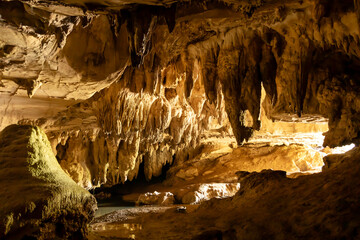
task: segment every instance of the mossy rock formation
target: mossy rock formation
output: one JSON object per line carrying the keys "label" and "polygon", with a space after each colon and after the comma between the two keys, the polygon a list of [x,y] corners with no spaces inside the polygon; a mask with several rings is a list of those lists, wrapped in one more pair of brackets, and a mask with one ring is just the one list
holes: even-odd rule
{"label": "mossy rock formation", "polygon": [[51,147],[46,135],[39,127],[30,126],[10,125],[0,133],[0,239],[80,239],[86,236],[87,228],[87,223],[92,220],[96,207],[96,201],[94,197],[84,189],[77,185],[61,168],[51,149]]}

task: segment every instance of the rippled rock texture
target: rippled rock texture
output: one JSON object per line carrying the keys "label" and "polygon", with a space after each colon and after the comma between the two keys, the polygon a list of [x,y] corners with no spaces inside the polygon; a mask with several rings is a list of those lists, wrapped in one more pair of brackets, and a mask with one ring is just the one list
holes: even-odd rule
{"label": "rippled rock texture", "polygon": [[[358,71],[360,66],[359,31],[359,2],[334,0],[329,3],[320,0],[292,1],[265,0],[235,1],[134,1],[74,1],[69,0],[47,1],[14,1],[0,2],[0,91],[4,97],[0,127],[16,121],[41,125],[46,131],[62,167],[82,186],[90,188],[104,184],[112,185],[134,179],[137,175],[140,164],[144,162],[147,179],[160,175],[162,167],[178,159],[186,158],[199,143],[203,132],[209,129],[216,129],[226,135],[233,134],[238,144],[242,144],[253,136],[254,132],[261,129],[260,115],[264,114],[271,120],[282,114],[321,115],[329,119],[329,130],[326,134],[324,145],[335,146],[359,141],[359,93],[360,81]],[[55,114],[45,100],[40,103],[42,107],[37,109],[38,119],[26,109],[19,110],[19,98],[29,95],[28,105],[35,99],[61,99]]]}
{"label": "rippled rock texture", "polygon": [[0,199],[1,203],[0,210],[0,239],[81,239],[85,237],[87,233],[87,224],[93,219],[95,210],[97,209],[95,198],[88,192],[78,185],[62,170],[53,153],[49,142],[45,133],[39,127],[12,125],[4,129],[0,134]]}

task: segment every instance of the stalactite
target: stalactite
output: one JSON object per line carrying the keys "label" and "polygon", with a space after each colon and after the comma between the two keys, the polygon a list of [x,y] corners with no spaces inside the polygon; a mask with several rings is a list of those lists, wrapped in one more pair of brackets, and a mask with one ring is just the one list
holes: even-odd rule
{"label": "stalactite", "polygon": [[[267,101],[266,114],[270,119],[282,114],[320,114],[329,118],[329,131],[326,135],[324,144],[332,146],[359,141],[358,130],[358,115],[360,108],[357,104],[359,80],[358,74],[360,50],[359,45],[359,2],[333,0],[331,5],[321,0],[302,2],[270,3],[266,1],[242,1],[230,4],[226,1],[189,1],[153,6],[136,5],[117,9],[104,6],[101,12],[82,6],[63,6],[55,11],[50,11],[48,6],[35,2],[15,0],[1,3],[0,49],[1,89],[16,95],[24,90],[34,97],[82,100],[55,116],[22,121],[43,125],[52,141],[53,150],[59,144],[68,145],[58,158],[70,172],[72,166],[81,168],[86,182],[79,181],[89,187],[105,183],[114,184],[135,178],[140,163],[145,161],[147,179],[157,174],[161,166],[172,161],[174,155],[195,148],[203,132],[214,127],[214,122],[219,123],[217,127],[227,133],[233,133],[240,145],[261,128],[260,115],[261,85],[265,88]],[[72,145],[82,141],[76,132],[85,140],[77,150]],[[6,115],[1,121],[2,126],[7,124]],[[163,152],[172,148],[171,156]],[[154,145],[151,155],[149,148]]]}

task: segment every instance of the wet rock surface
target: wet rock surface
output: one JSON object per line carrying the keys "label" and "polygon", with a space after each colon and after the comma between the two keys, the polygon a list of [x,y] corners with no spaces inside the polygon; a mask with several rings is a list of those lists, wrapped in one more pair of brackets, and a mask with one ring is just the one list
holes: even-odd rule
{"label": "wet rock surface", "polygon": [[79,186],[62,170],[53,153],[49,142],[45,133],[39,127],[12,125],[3,130],[0,134],[0,199],[1,203],[0,212],[0,238],[5,239],[81,239],[87,237],[87,225],[93,219],[95,210],[97,209],[95,198],[88,192]]}

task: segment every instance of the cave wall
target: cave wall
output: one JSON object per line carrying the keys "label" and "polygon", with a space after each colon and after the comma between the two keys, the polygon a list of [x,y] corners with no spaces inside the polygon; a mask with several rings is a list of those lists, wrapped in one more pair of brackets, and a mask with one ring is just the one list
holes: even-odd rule
{"label": "cave wall", "polygon": [[[150,180],[153,176],[161,175],[163,166],[177,159],[187,158],[189,153],[197,147],[200,141],[202,131],[211,128],[215,129],[224,125],[230,127],[224,112],[224,104],[217,106],[206,101],[205,91],[200,78],[194,76],[193,94],[186,99],[185,94],[186,73],[179,77],[174,72],[174,65],[162,71],[167,80],[159,87],[155,86],[150,91],[158,91],[152,94],[141,89],[139,93],[131,90],[146,81],[144,74],[136,69],[125,72],[126,78],[119,82],[100,92],[90,99],[62,112],[56,117],[46,122],[43,127],[48,130],[49,138],[63,168],[78,182],[87,187],[95,186],[106,183],[112,185],[136,178],[140,164],[144,162],[146,178]],[[127,77],[133,80],[126,82]],[[62,126],[60,129],[54,126]],[[226,129],[227,133],[232,130]],[[194,74],[198,74],[197,69]]]}
{"label": "cave wall", "polygon": [[335,146],[358,141],[360,106],[358,102],[359,74],[359,1],[332,1],[328,3],[319,0],[299,1],[222,1],[186,1],[176,2],[140,1],[131,5],[113,2],[91,4],[85,1],[77,3],[62,1],[36,3],[25,1],[1,2],[0,15],[0,66],[1,94],[9,99],[26,94],[31,97],[60,98],[66,101],[81,100],[77,103],[51,117],[35,119],[17,119],[22,123],[33,123],[42,126],[46,130],[58,159],[65,170],[86,188],[105,183],[114,184],[135,178],[140,164],[144,160],[147,179],[160,174],[162,166],[178,158],[186,158],[200,141],[202,132],[209,129],[219,129],[226,134],[233,133],[239,145],[249,139],[255,131],[261,129],[261,88],[266,90],[266,116],[273,118],[280,114],[320,114],[329,119],[329,130],[326,134],[324,145]]}

